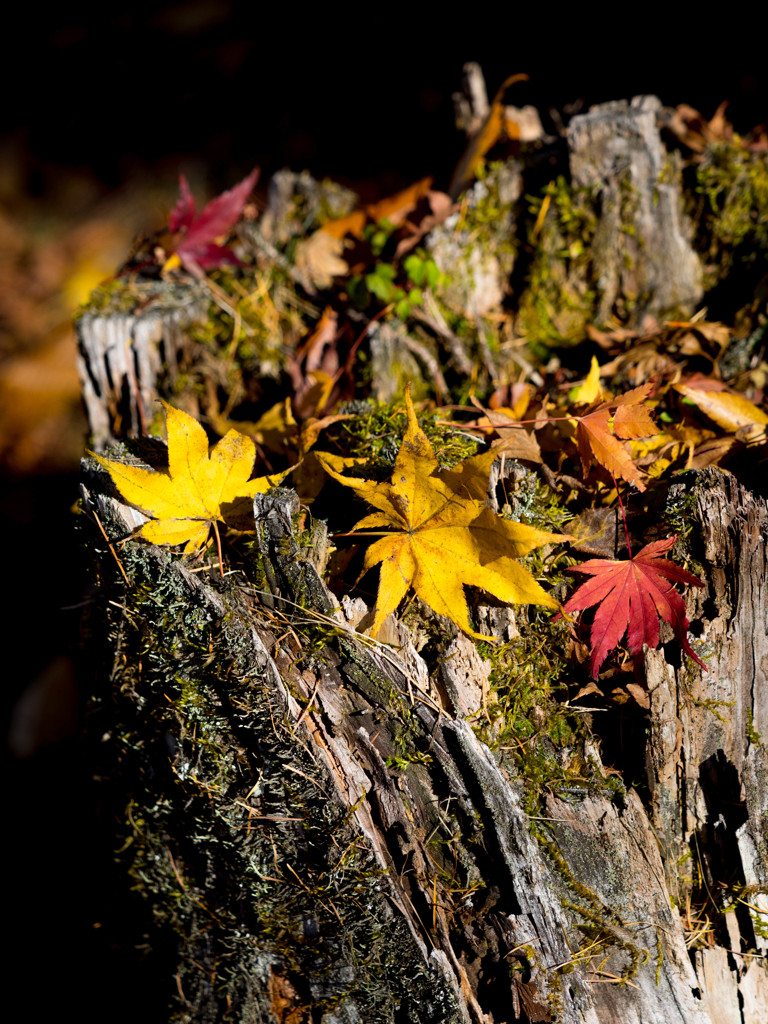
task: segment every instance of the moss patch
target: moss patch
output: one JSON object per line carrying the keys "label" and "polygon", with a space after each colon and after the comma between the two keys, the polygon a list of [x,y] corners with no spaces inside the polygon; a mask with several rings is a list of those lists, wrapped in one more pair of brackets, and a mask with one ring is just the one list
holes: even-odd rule
{"label": "moss patch", "polygon": [[527,286],[520,299],[517,316],[518,331],[525,335],[532,353],[537,358],[544,360],[552,348],[575,344],[584,339],[586,324],[592,319],[596,305],[596,292],[590,281],[590,250],[598,225],[592,189],[575,189],[561,176],[544,188],[541,196],[529,197],[529,243],[533,248]]}

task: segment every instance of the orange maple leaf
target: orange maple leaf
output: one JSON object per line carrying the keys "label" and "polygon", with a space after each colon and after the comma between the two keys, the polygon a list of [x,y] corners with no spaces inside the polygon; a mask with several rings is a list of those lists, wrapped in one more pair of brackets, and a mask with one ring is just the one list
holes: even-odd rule
{"label": "orange maple leaf", "polygon": [[641,404],[653,389],[653,382],[648,382],[622,395],[600,403],[582,416],[573,417],[576,422],[576,440],[585,478],[593,458],[614,476],[623,479],[637,487],[641,492],[646,489],[641,473],[621,440],[634,439],[659,433],[647,408]]}
{"label": "orange maple leaf", "polygon": [[692,586],[703,586],[703,582],[668,559],[658,557],[670,549],[676,540],[675,536],[646,545],[636,556],[624,561],[593,559],[569,570],[587,574],[594,577],[583,584],[563,607],[566,614],[598,605],[591,628],[592,674],[596,678],[602,663],[610,650],[617,646],[626,631],[630,654],[638,653],[646,643],[651,648],[658,647],[659,638],[659,617],[671,625],[684,651],[705,669],[704,663],[694,652],[687,639],[688,621],[683,600],[673,587],[672,583],[683,583]]}

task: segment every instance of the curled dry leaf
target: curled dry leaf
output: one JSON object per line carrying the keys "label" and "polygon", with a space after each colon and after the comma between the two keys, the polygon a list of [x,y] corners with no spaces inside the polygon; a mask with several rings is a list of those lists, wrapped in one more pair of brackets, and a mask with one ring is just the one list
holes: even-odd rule
{"label": "curled dry leaf", "polygon": [[478,167],[484,156],[498,141],[503,131],[508,127],[505,116],[504,96],[507,89],[515,83],[528,80],[529,76],[523,72],[510,76],[501,84],[480,127],[470,140],[455,169],[448,190],[451,197],[455,198],[473,178]]}
{"label": "curled dry leaf", "polygon": [[631,695],[640,706],[646,710],[649,710],[650,706],[650,696],[647,689],[635,683],[626,683],[626,691]]}
{"label": "curled dry leaf", "polygon": [[765,435],[768,422],[768,415],[742,395],[722,389],[722,385],[716,390],[704,381],[696,381],[698,386],[694,387],[689,383],[682,383],[675,385],[675,390],[693,403],[707,416],[724,430],[734,433],[741,431],[746,440]]}
{"label": "curled dry leaf", "polygon": [[599,686],[594,681],[590,680],[585,686],[580,687],[572,699],[575,701],[595,693],[598,697],[603,697],[603,692]]}
{"label": "curled dry leaf", "polygon": [[515,418],[523,414],[528,403],[527,391],[524,395],[524,402],[519,403],[522,411],[503,409],[487,409],[473,396],[469,399],[475,407],[484,413],[484,417],[476,422],[481,428],[487,424],[498,436],[499,440],[492,444],[497,456],[503,455],[509,458],[538,463],[542,462],[541,450],[534,434],[527,431]]}

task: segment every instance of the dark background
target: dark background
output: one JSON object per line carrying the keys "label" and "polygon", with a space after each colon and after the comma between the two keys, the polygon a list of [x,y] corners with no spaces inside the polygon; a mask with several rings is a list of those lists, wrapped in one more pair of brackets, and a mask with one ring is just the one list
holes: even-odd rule
{"label": "dark background", "polygon": [[[138,182],[164,182],[171,196],[180,170],[207,183],[209,196],[235,183],[256,164],[263,178],[285,165],[342,180],[372,200],[431,172],[444,186],[463,145],[453,125],[452,92],[459,88],[464,61],[481,62],[491,95],[506,76],[525,70],[531,83],[515,87],[509,101],[534,104],[545,118],[550,107],[562,111],[651,91],[671,106],[685,101],[710,117],[721,100],[730,99],[729,118],[742,133],[768,118],[763,27],[700,19],[698,8],[688,17],[643,8],[644,23],[634,25],[620,8],[574,7],[567,16],[554,5],[508,6],[466,5],[452,21],[439,4],[415,13],[398,5],[327,6],[308,15],[300,5],[213,0],[167,4],[140,1],[122,5],[64,4],[52,14],[29,2],[4,15],[0,127],[3,201],[31,215],[46,211],[86,216],[92,203]],[[75,722],[64,702],[50,711],[61,716],[63,738],[22,761],[7,757],[8,820],[7,929],[17,954],[7,976],[26,1007],[24,1020],[43,1020],[53,1013],[75,1012],[79,1021],[165,1021],[151,960],[140,960],[125,943],[120,924],[132,908],[113,895],[112,848],[90,800],[89,767],[75,738]],[[76,467],[55,477],[5,478],[0,511],[9,521],[5,544],[14,550],[5,567],[15,609],[5,616],[9,699],[77,647],[77,609],[60,610],[80,600],[79,563],[67,510],[76,497]],[[149,231],[163,223],[162,212],[148,202],[141,227]]]}
{"label": "dark background", "polygon": [[559,5],[475,5],[449,17],[444,5],[330,5],[307,9],[301,4],[258,5],[237,0],[187,0],[175,4],[135,0],[115,5],[63,4],[53,14],[30,2],[15,5],[3,29],[2,134],[13,138],[28,158],[27,186],[39,195],[54,191],[60,167],[79,168],[112,189],[149,167],[172,174],[179,162],[197,162],[216,181],[231,183],[258,163],[266,174],[287,165],[354,181],[391,175],[409,181],[421,174],[443,171],[460,147],[453,125],[451,93],[459,87],[462,64],[469,59],[481,62],[491,95],[506,76],[525,70],[532,83],[517,87],[511,102],[532,102],[542,111],[654,92],[667,104],[689,103],[709,117],[721,100],[730,99],[730,119],[743,132],[765,117],[766,71],[762,27],[727,18],[727,8],[705,21],[702,7],[685,15],[649,5],[628,10],[586,4],[562,11]]}

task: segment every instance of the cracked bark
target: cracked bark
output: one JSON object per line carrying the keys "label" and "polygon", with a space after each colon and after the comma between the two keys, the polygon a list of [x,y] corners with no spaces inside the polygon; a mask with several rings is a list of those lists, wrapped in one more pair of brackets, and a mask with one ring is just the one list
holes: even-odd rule
{"label": "cracked bark", "polygon": [[[296,495],[283,490],[255,499],[256,547],[242,575],[226,579],[193,571],[157,547],[121,542],[137,523],[93,461],[83,464],[83,509],[94,594],[86,626],[94,667],[89,728],[97,771],[109,781],[104,800],[117,827],[127,882],[147,904],[139,941],[157,951],[176,1020],[344,1024],[356,1022],[496,1024],[549,1020],[569,1024],[759,1024],[768,998],[765,957],[768,926],[768,761],[766,503],[717,470],[688,475],[670,487],[670,503],[691,497],[689,542],[708,586],[689,597],[689,613],[710,653],[705,675],[670,649],[645,655],[650,701],[646,749],[647,793],[559,787],[532,813],[512,759],[483,745],[468,720],[483,707],[489,671],[475,647],[443,620],[427,620],[447,647],[439,660],[423,657],[424,641],[396,619],[388,622],[378,645],[361,635],[371,609],[329,593],[317,569],[327,554],[327,539],[319,526],[309,548],[296,543]],[[595,259],[615,263],[629,236],[620,229],[621,183],[629,173],[644,239],[631,272],[602,276],[600,299],[606,310],[633,288],[643,296],[637,314],[667,309],[672,282],[677,301],[694,301],[699,277],[677,219],[658,223],[652,201],[661,168],[651,104],[603,108],[571,123],[570,143],[574,178],[603,185]],[[112,439],[141,432],[156,394],[164,396],[188,346],[185,327],[203,314],[200,294],[170,295],[171,286],[158,284],[140,314],[88,313],[79,323],[83,388],[97,451]],[[725,891],[744,895],[722,917],[722,929],[689,954],[681,915],[689,895],[706,889],[720,905]],[[509,641],[516,633],[514,613],[491,607],[478,612],[484,628]],[[673,249],[686,280],[671,282],[659,273],[658,248],[665,266]],[[587,740],[578,754],[600,767],[599,750]],[[677,208],[678,193],[667,191],[663,209]],[[636,778],[636,763],[617,766]]]}
{"label": "cracked bark", "polygon": [[[182,1020],[217,1020],[225,1011],[236,1020],[356,1020],[500,1022],[517,1020],[720,1024],[714,1009],[726,1003],[746,1021],[758,1021],[766,974],[760,958],[740,956],[739,933],[752,948],[761,941],[736,909],[726,957],[721,944],[697,953],[694,971],[671,895],[679,902],[688,882],[680,851],[701,849],[711,886],[738,868],[753,887],[765,890],[765,747],[744,737],[747,713],[758,731],[765,715],[765,616],[761,616],[765,509],[720,472],[708,471],[697,482],[695,516],[707,554],[709,589],[696,616],[722,643],[709,673],[666,665],[660,652],[647,653],[653,689],[648,752],[653,800],[649,815],[632,789],[622,800],[599,794],[547,797],[542,821],[532,821],[522,807],[523,781],[485,747],[456,709],[475,706],[484,668],[480,659],[448,657],[440,666],[440,687],[414,652],[373,645],[353,629],[292,536],[297,499],[289,490],[255,498],[255,512],[265,586],[207,584],[158,549],[135,544],[126,585],[109,550],[94,550],[102,583],[124,591],[107,616],[113,660],[96,703],[120,736],[130,715],[138,723],[131,765],[123,749],[112,772],[130,792],[151,771],[154,825],[182,887],[142,867],[155,913],[181,929],[177,963]],[[152,634],[135,603],[135,588],[150,585],[174,596],[164,635],[169,660],[134,682],[128,633]],[[207,710],[211,742],[230,767],[223,782],[197,747],[171,681],[179,663]],[[105,477],[96,472],[84,487],[85,501],[116,539],[131,525],[130,511],[105,493]],[[330,633],[310,669],[289,632],[315,611]],[[250,901],[278,898],[292,884],[291,918],[279,943]],[[338,848],[355,848],[357,886],[350,895],[339,882]],[[186,634],[196,616],[205,622],[213,656],[201,658]],[[289,796],[293,767],[324,799]],[[715,715],[702,701],[720,699],[727,678],[729,717]],[[473,885],[457,893],[451,865],[459,861]],[[377,938],[352,949],[344,940],[355,927]],[[589,940],[601,935],[600,965],[588,956]],[[612,984],[632,962],[638,968],[627,985]],[[732,524],[740,517],[740,529],[714,530],[712,523]],[[166,758],[151,762],[161,735]],[[186,898],[192,905],[172,912],[168,904]],[[184,830],[187,807],[195,828]],[[440,691],[454,695],[443,708]]]}

